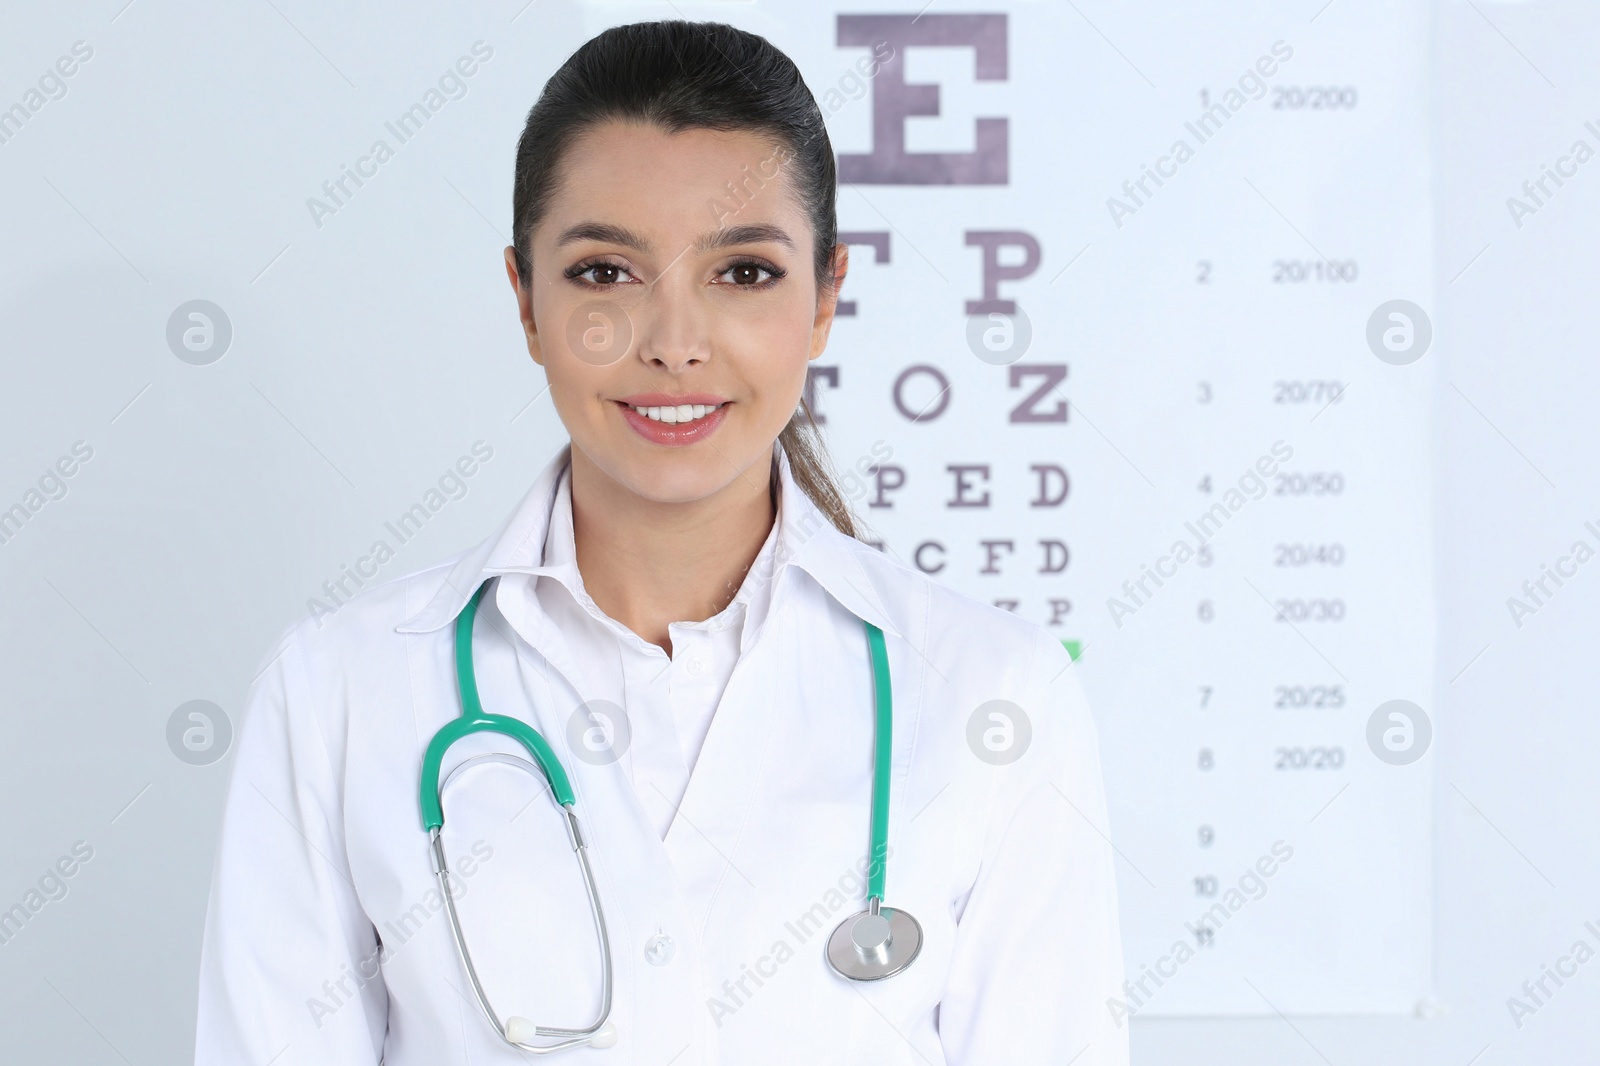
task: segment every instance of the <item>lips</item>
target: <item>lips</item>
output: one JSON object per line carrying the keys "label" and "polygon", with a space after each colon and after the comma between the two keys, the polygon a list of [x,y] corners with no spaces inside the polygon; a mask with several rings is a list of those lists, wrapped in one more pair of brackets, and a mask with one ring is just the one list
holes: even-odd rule
{"label": "lips", "polygon": [[[661,393],[647,393],[630,396],[615,402],[624,419],[632,429],[647,441],[669,447],[686,446],[709,437],[724,421],[731,402],[713,394],[698,393],[675,396]],[[673,422],[667,421],[662,417],[668,410],[689,417]],[[656,416],[639,412],[636,407],[643,408]],[[703,409],[704,413],[695,418],[696,409]]]}

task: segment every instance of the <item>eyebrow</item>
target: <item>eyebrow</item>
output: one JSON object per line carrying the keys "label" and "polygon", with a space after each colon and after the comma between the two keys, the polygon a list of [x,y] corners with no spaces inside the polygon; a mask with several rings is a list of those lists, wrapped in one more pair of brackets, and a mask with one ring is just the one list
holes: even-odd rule
{"label": "eyebrow", "polygon": [[649,252],[649,242],[624,227],[602,222],[586,221],[574,225],[562,232],[555,243],[557,248],[586,240],[620,245],[641,252]]}
{"label": "eyebrow", "polygon": [[772,224],[753,224],[749,225],[721,227],[713,233],[701,237],[695,244],[696,251],[707,251],[740,244],[773,243],[781,244],[793,251],[795,247],[794,242],[782,228]]}
{"label": "eyebrow", "polygon": [[[795,244],[791,237],[779,226],[768,224],[753,224],[723,227],[699,238],[692,246],[696,251],[703,252],[741,244],[766,243],[778,243],[794,251]],[[644,253],[651,251],[651,245],[645,238],[622,226],[594,221],[585,221],[574,225],[562,232],[555,243],[558,248],[585,240],[614,244]]]}

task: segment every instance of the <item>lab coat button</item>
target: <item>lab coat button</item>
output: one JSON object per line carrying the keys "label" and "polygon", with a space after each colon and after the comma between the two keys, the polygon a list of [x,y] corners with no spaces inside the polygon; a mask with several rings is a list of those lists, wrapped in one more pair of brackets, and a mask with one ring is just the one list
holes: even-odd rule
{"label": "lab coat button", "polygon": [[669,963],[675,954],[675,944],[672,938],[664,933],[659,933],[648,940],[645,945],[644,952],[647,962],[655,966],[663,966]]}
{"label": "lab coat button", "polygon": [[705,673],[706,665],[704,660],[698,657],[689,660],[688,665],[688,671],[692,676],[699,677]]}

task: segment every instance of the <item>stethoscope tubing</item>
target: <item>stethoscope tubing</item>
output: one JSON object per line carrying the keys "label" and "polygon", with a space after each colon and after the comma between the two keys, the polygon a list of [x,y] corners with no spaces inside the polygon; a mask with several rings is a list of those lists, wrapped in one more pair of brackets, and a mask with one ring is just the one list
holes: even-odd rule
{"label": "stethoscope tubing", "polygon": [[[477,685],[471,647],[475,618],[490,581],[486,580],[476,589],[456,619],[454,630],[454,656],[462,713],[437,732],[426,749],[420,783],[420,800],[424,829],[428,833],[434,873],[443,895],[451,934],[478,1005],[499,1036],[510,1045],[537,1055],[587,1045],[606,1025],[614,1002],[611,947],[603,909],[575,808],[575,795],[565,769],[546,739],[525,721],[483,711]],[[597,1021],[584,1028],[534,1026],[534,1035],[557,1042],[539,1045],[512,1039],[507,1027],[493,1007],[474,964],[462,930],[442,838],[444,816],[439,775],[446,752],[457,741],[474,732],[496,732],[516,740],[530,753],[532,763],[503,753],[475,756],[467,764],[490,758],[540,772],[564,817],[570,842],[579,864],[601,952],[601,1005]],[[885,889],[893,744],[892,691],[885,638],[880,628],[864,620],[874,689],[873,773],[869,838],[868,909],[856,917],[879,916]],[[839,975],[856,980],[874,980],[900,970],[914,959],[920,948],[921,929],[909,914],[887,910],[908,928],[898,961],[884,972],[860,971],[848,955],[828,960]]]}

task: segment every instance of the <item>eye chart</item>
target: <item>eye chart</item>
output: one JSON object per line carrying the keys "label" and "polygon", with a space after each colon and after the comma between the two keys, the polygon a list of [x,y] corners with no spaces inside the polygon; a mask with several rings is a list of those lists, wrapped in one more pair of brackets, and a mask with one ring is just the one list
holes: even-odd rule
{"label": "eye chart", "polygon": [[1431,501],[1430,212],[1426,148],[1425,15],[1398,8],[1284,12],[1242,2],[1219,10],[1166,9],[1159,24],[1123,12],[1092,24],[1068,5],[1016,5],[1008,12],[889,14],[853,5],[837,14],[831,41],[785,39],[825,109],[840,165],[840,227],[852,250],[843,310],[809,387],[856,506],[893,554],[956,588],[1049,627],[1069,646],[1096,714],[1111,806],[1129,984],[1112,1014],[1411,1013],[1430,990]]}

